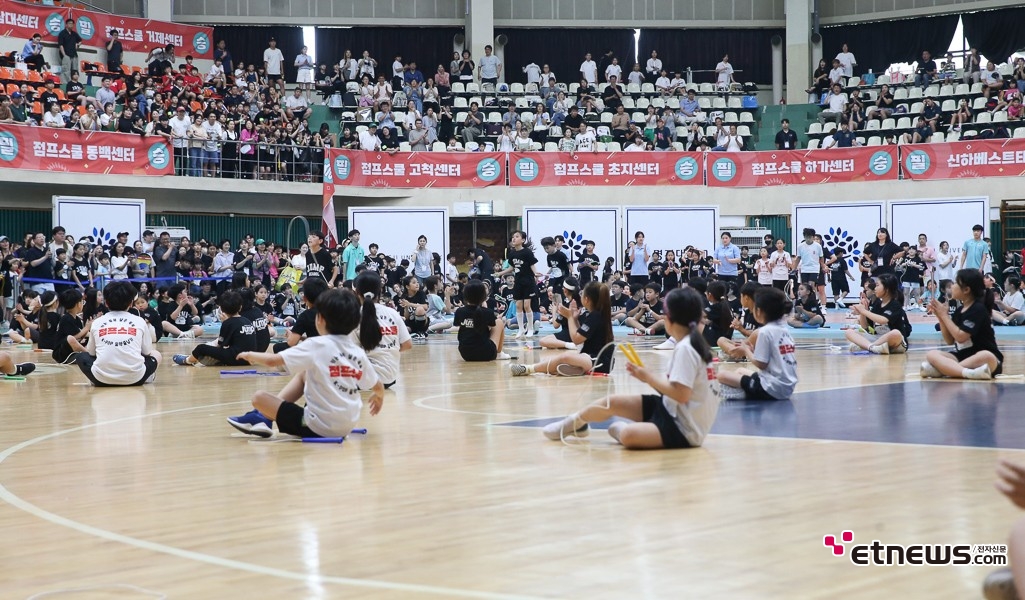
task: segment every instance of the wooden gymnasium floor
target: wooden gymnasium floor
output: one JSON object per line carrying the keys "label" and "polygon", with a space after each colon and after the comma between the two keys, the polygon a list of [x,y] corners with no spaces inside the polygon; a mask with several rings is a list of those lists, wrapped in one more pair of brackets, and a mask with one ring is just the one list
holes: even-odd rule
{"label": "wooden gymnasium floor", "polygon": [[[614,378],[509,378],[506,364],[464,364],[457,357],[452,334],[404,354],[402,377],[378,417],[363,416],[368,436],[353,436],[341,446],[251,442],[236,435],[223,419],[247,411],[253,390],[283,386],[284,377],[221,378],[218,368],[175,368],[169,358],[188,344],[160,344],[166,359],[154,386],[105,391],[86,386],[81,375],[30,352],[14,351],[20,360],[38,358],[45,366],[23,383],[0,382],[0,598],[976,598],[989,567],[856,567],[825,549],[822,536],[852,529],[856,542],[1001,544],[1017,512],[992,488],[994,464],[1001,455],[1025,461],[1025,386],[1019,379],[993,383],[920,382],[916,373],[926,341],[906,357],[830,356],[819,341],[799,343],[800,386],[793,402],[723,404],[715,430],[701,450],[625,452],[600,430],[580,445],[545,441],[537,427],[609,391],[642,390],[617,366]],[[1008,372],[1025,373],[1021,341],[1006,344]],[[641,359],[661,370],[669,355],[647,350]],[[510,344],[512,353],[532,360],[543,353]]]}

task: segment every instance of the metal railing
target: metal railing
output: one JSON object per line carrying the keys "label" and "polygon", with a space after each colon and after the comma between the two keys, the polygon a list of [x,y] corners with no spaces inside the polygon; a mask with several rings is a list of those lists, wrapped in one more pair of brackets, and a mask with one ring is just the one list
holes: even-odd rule
{"label": "metal railing", "polygon": [[[218,142],[218,151],[208,151],[204,148],[193,148],[191,142],[184,148],[173,148],[174,164],[174,176],[201,177],[319,183],[323,182],[324,147],[244,142],[238,140]],[[243,152],[244,147],[249,147],[250,152]]]}

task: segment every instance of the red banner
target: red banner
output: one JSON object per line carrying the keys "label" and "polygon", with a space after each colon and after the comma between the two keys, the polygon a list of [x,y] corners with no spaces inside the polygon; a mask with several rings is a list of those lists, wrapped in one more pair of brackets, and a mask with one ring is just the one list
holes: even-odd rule
{"label": "red banner", "polygon": [[169,175],[173,173],[173,157],[171,148],[159,137],[143,138],[137,135],[105,132],[78,132],[73,130],[12,125],[0,125],[0,168],[7,168],[80,173],[142,175],[146,176]]}
{"label": "red banner", "polygon": [[901,147],[901,160],[905,179],[924,180],[1010,176],[1025,176],[1025,139],[991,139],[959,142],[913,145]]}
{"label": "red banner", "polygon": [[20,38],[26,42],[34,33],[41,33],[44,42],[55,43],[68,17],[75,20],[77,33],[82,37],[84,46],[103,48],[109,38],[109,29],[117,29],[123,48],[126,52],[148,53],[152,49],[173,44],[178,59],[190,54],[199,59],[213,59],[212,28],[121,16],[55,6],[34,5],[12,0],[0,0],[0,36]]}
{"label": "red banner", "polygon": [[898,180],[898,155],[896,146],[869,147],[782,151],[740,152],[711,152],[706,157],[707,185],[719,187],[747,187],[863,181]]}
{"label": "red banner", "polygon": [[571,153],[567,152],[533,152],[529,153],[511,153],[509,158],[510,186],[517,187],[562,186],[702,185],[703,153],[656,152]]}
{"label": "red banner", "polygon": [[401,152],[397,153],[333,150],[331,154],[334,185],[339,186],[390,188],[480,188],[495,185],[505,185],[505,155],[501,153],[415,152]]}

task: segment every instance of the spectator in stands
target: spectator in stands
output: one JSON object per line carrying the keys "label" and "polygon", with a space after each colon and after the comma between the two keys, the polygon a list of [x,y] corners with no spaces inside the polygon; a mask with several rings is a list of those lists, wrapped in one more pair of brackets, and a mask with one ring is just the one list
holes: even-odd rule
{"label": "spectator in stands", "polygon": [[971,108],[968,103],[967,99],[962,98],[959,102],[957,109],[951,117],[950,130],[959,132],[964,124],[971,123],[973,119],[973,113]]}
{"label": "spectator in stands", "polygon": [[910,144],[925,143],[929,142],[934,130],[928,123],[924,116],[919,116],[915,127],[912,132],[903,134],[903,138],[904,142]]}
{"label": "spectator in stands", "polygon": [[16,91],[11,94],[10,99],[11,102],[10,107],[14,124],[15,123],[26,123],[28,120],[28,108],[20,91]]}
{"label": "spectator in stands", "polygon": [[232,55],[226,48],[226,41],[222,39],[223,40],[218,41],[213,53],[213,57],[215,61],[220,61],[225,73],[230,74],[234,74],[234,61]]}
{"label": "spectator in stands", "polygon": [[613,57],[611,63],[605,68],[604,75],[606,81],[611,83],[612,78],[615,77],[617,81],[622,81],[622,67],[619,65],[618,58]]}
{"label": "spectator in stands", "polygon": [[285,95],[286,91],[282,70],[284,59],[282,52],[276,45],[276,39],[272,37],[268,43],[268,48],[264,50],[263,57],[263,63],[267,78],[270,86],[279,88],[281,95]]}
{"label": "spectator in stands", "polygon": [[687,90],[687,94],[685,98],[681,100],[679,109],[676,116],[677,124],[682,125],[689,125],[693,123],[704,122],[706,118],[705,114],[701,109],[696,96],[696,91],[692,90]]}
{"label": "spectator in stands", "polygon": [[515,148],[515,136],[509,123],[504,123],[502,126],[502,130],[496,140],[496,150],[499,152],[512,152]]}
{"label": "spectator in stands", "polygon": [[981,81],[981,57],[977,48],[971,47],[969,53],[965,57],[964,61],[963,80],[966,84],[977,83]]}
{"label": "spectator in stands", "polygon": [[819,97],[828,92],[830,85],[830,72],[825,59],[820,59],[819,64],[813,73],[811,86],[805,90],[809,94],[814,94]]}
{"label": "spectator in stands", "polygon": [[642,134],[633,136],[629,144],[626,144],[623,149],[626,152],[642,152],[646,151],[646,141]]}
{"label": "spectator in stands", "polygon": [[593,61],[590,53],[586,53],[583,61],[580,66],[579,70],[581,79],[585,80],[588,85],[583,87],[594,86],[597,84],[597,75],[598,69],[597,64]]}
{"label": "spectator in stands", "polygon": [[26,63],[28,67],[37,71],[43,71],[46,66],[45,60],[42,54],[43,49],[42,38],[41,34],[35,33],[25,44],[22,51],[22,60]]}
{"label": "spectator in stands", "polygon": [[106,54],[106,70],[110,73],[122,73],[123,46],[119,37],[119,31],[112,27],[109,31],[109,38],[105,44]]}
{"label": "spectator in stands", "polygon": [[843,85],[845,76],[845,72],[839,59],[833,59],[832,63],[832,67],[829,73],[829,80],[830,86],[837,84]]}
{"label": "spectator in stands", "polygon": [[673,73],[673,77],[670,83],[670,91],[672,95],[686,96],[687,86],[686,80],[682,76],[679,71]]}
{"label": "spectator in stands", "polygon": [[[175,175],[184,176],[188,169],[188,141],[191,124],[184,107],[178,106],[174,117],[169,120],[171,129],[173,154],[175,163]],[[105,107],[110,106],[112,111],[113,104],[106,104]]]}
{"label": "spectator in stands", "polygon": [[729,127],[729,131],[727,137],[727,142],[725,150],[728,152],[739,152],[744,150],[744,142],[743,137],[738,134],[737,126],[732,124]]}
{"label": "spectator in stands", "polygon": [[[189,176],[196,177],[201,177],[203,174],[205,159],[204,152],[208,138],[204,125],[204,121],[201,114],[192,115],[192,121],[188,131],[189,143]],[[122,127],[122,119],[119,119],[118,126],[119,132]]]}
{"label": "spectator in stands", "polygon": [[49,110],[43,113],[42,123],[44,127],[57,128],[64,128],[66,124],[64,116],[62,115],[59,103],[52,103]]}
{"label": "spectator in stands", "polygon": [[1008,121],[1015,121],[1022,120],[1023,116],[1023,107],[1021,94],[1020,93],[1012,99],[1011,104],[1007,107]]}
{"label": "spectator in stands", "polygon": [[[451,105],[453,101],[451,94],[451,83],[450,74],[444,70],[443,65],[439,64],[437,71],[433,78],[433,82],[437,89],[439,104],[447,104]],[[440,107],[436,109],[440,111]]]}
{"label": "spectator in stands", "polygon": [[464,50],[458,64],[459,80],[465,84],[473,81],[473,75],[475,68],[475,64],[471,57],[471,53],[467,50]]}
{"label": "spectator in stands", "polygon": [[655,149],[661,151],[666,151],[672,149],[672,138],[674,134],[666,124],[665,118],[658,118],[654,132],[654,139]]}
{"label": "spectator in stands", "polygon": [[657,78],[663,70],[663,63],[658,57],[657,51],[653,50],[646,64],[645,71],[647,73],[649,78]]}
{"label": "spectator in stands", "polygon": [[[728,130],[724,127],[722,118],[717,116],[714,121],[714,132],[709,136],[710,142],[713,151],[726,151],[729,142],[728,138],[729,134]],[[714,145],[711,144],[714,140]]]}
{"label": "spectator in stands", "polygon": [[168,69],[173,69],[174,55],[175,48],[173,44],[167,44],[164,48],[158,47],[151,50],[147,57],[148,69],[149,75],[153,77],[164,77]]}
{"label": "spectator in stands", "polygon": [[615,109],[623,105],[622,100],[624,96],[624,92],[622,88],[618,83],[618,76],[612,75],[609,79],[609,83],[605,90],[601,94],[602,100],[606,108]]}
{"label": "spectator in stands", "polygon": [[383,103],[390,103],[393,93],[393,89],[390,83],[386,82],[385,75],[381,74],[377,77],[377,82],[373,87],[373,99],[375,109],[380,109]]}
{"label": "spectator in stands", "polygon": [[840,84],[833,84],[830,92],[825,101],[826,108],[819,114],[818,119],[820,123],[824,125],[827,119],[832,120],[839,124],[846,110],[847,100],[846,96],[842,91]]}
{"label": "spectator in stands", "polygon": [[671,95],[671,80],[669,79],[667,71],[663,69],[659,74],[655,82],[654,86],[657,92],[663,96],[667,96]]}
{"label": "spectator in stands", "polygon": [[227,137],[225,132],[221,124],[217,119],[217,114],[211,110],[202,125],[206,138],[205,144],[203,150],[203,164],[202,171],[204,176],[213,177],[217,177],[221,162],[221,149],[222,143]]}
{"label": "spectator in stands", "polygon": [[509,125],[511,133],[514,130],[519,122],[520,118],[515,104],[510,103],[507,108],[507,112],[502,115],[501,119],[502,125]]}
{"label": "spectator in stands", "polygon": [[500,59],[493,54],[493,49],[491,45],[486,45],[484,49],[485,54],[480,60],[478,67],[478,74],[482,85],[489,84],[496,86],[501,75],[503,65]]}
{"label": "spectator in stands", "polygon": [[933,132],[938,131],[941,121],[942,113],[939,106],[932,97],[925,98],[921,114],[925,121],[931,128]]}
{"label": "spectator in stands", "polygon": [[304,96],[301,87],[296,87],[292,95],[286,98],[285,102],[286,114],[289,120],[302,120],[307,119],[312,115],[312,110],[308,105],[308,99]]}
{"label": "spectator in stands", "polygon": [[845,115],[845,119],[852,131],[859,131],[864,127],[865,119],[860,103],[849,103]]}
{"label": "spectator in stands", "polygon": [[411,151],[428,151],[428,141],[429,131],[424,128],[423,118],[417,118],[414,122],[413,126],[408,133],[408,139]]}
{"label": "spectator in stands", "polygon": [[880,90],[877,98],[874,104],[867,107],[865,111],[866,119],[871,119],[875,118],[884,119],[889,118],[893,112],[894,97],[887,84],[883,84]]}
{"label": "spectator in stands", "polygon": [[849,50],[848,44],[844,43],[842,46],[841,51],[835,58],[839,61],[844,70],[844,75],[849,78],[853,76],[853,70],[857,63],[855,56]]}
{"label": "spectator in stands", "polygon": [[1004,86],[1004,82],[1003,78],[996,68],[996,66],[992,61],[988,61],[986,69],[981,72],[981,80],[983,84],[983,93],[984,97],[989,98],[993,92],[999,92]]}
{"label": "spectator in stands", "polygon": [[61,79],[64,84],[70,81],[70,73],[78,67],[78,52],[83,40],[76,30],[74,19],[68,18],[65,22],[65,27],[57,37],[58,51],[61,61]]}
{"label": "spectator in stands", "polygon": [[394,155],[399,149],[399,142],[396,135],[392,135],[393,128],[380,128],[380,145],[381,149],[391,155]]}
{"label": "spectator in stands", "polygon": [[577,130],[575,137],[576,152],[598,152],[597,142],[597,138],[593,129],[588,128],[587,123],[582,123]]}
{"label": "spectator in stands", "polygon": [[922,52],[922,57],[916,68],[914,81],[915,85],[920,87],[924,90],[928,87],[932,80],[936,78],[938,70],[935,60],[933,60],[930,52],[927,50]]}
{"label": "spectator in stands", "polygon": [[0,124],[13,124],[14,122],[13,114],[11,110],[11,102],[9,97],[5,95],[0,95]]}
{"label": "spectator in stands", "polygon": [[859,145],[855,133],[851,131],[849,123],[844,121],[836,132],[831,136],[826,138],[828,145],[824,145],[825,148],[850,148]]}
{"label": "spectator in stands", "polygon": [[522,71],[526,76],[526,80],[527,84],[534,84],[540,87],[541,79],[541,67],[534,62],[530,62],[527,66],[522,67]]}
{"label": "spectator in stands", "polygon": [[940,80],[949,82],[953,80],[956,74],[956,65],[954,61],[953,55],[951,52],[947,52],[944,60],[941,65],[941,71],[939,76]]}
{"label": "spectator in stands", "polygon": [[357,63],[357,75],[360,79],[364,75],[368,76],[372,82],[375,78],[376,69],[378,65],[378,61],[371,56],[368,50],[364,50],[361,57]]}
{"label": "spectator in stands", "polygon": [[564,117],[561,122],[562,127],[574,130],[575,131],[579,129],[580,125],[584,123],[584,119],[580,114],[579,107],[573,105],[569,107],[569,114]]}
{"label": "spectator in stands", "polygon": [[554,84],[558,80],[555,74],[551,70],[550,66],[547,64],[543,64],[541,73],[540,78],[541,83],[538,85],[543,85],[550,82]]}
{"label": "spectator in stands", "polygon": [[462,134],[464,145],[474,141],[483,134],[484,115],[479,110],[479,106],[476,101],[470,104],[470,111],[467,113],[463,123]]}
{"label": "spectator in stands", "polygon": [[[312,92],[314,80],[314,72],[315,66],[312,58],[308,53],[308,46],[303,46],[299,55],[297,55],[294,61],[294,66],[297,70],[297,91],[305,91],[307,104],[312,104]],[[281,92],[284,93],[284,88]]]}
{"label": "spectator in stands", "polygon": [[715,70],[716,74],[716,85],[718,89],[726,90],[730,89],[731,85],[737,83],[733,77],[734,69],[730,63],[728,54],[725,54],[720,62],[716,66]]}
{"label": "spectator in stands", "polygon": [[69,102],[75,105],[86,106],[92,106],[98,110],[102,107],[96,98],[90,97],[85,94],[85,88],[79,80],[79,73],[77,70],[72,72],[71,79],[65,87],[65,96]]}
{"label": "spectator in stands", "polygon": [[530,134],[531,139],[537,143],[544,144],[548,137],[550,129],[552,124],[552,120],[548,113],[544,111],[544,105],[538,102],[535,106],[535,112],[533,116]]}
{"label": "spectator in stands", "polygon": [[798,141],[796,133],[790,129],[790,120],[785,118],[781,120],[781,130],[775,135],[775,143],[777,150],[793,150],[798,148]]}
{"label": "spectator in stands", "polygon": [[687,135],[684,144],[686,151],[697,151],[702,142],[707,142],[703,131],[700,124],[694,121],[687,130]]}
{"label": "spectator in stands", "polygon": [[437,140],[447,140],[455,136],[455,124],[452,112],[452,107],[448,105],[443,105],[438,118],[437,133]]}
{"label": "spectator in stands", "polygon": [[612,135],[615,141],[625,145],[628,140],[628,135],[630,131],[630,116],[626,114],[624,106],[620,103],[616,108],[616,112],[613,116],[610,125]]}
{"label": "spectator in stands", "polygon": [[645,76],[640,63],[634,63],[633,69],[630,72],[627,77],[628,83],[640,87],[645,81]]}

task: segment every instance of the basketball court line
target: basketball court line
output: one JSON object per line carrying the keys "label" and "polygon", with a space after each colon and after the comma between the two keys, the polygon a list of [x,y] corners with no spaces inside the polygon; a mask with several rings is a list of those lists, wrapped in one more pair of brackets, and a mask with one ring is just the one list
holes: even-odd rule
{"label": "basketball court line", "polygon": [[[183,549],[106,530],[79,522],[43,509],[23,499],[12,492],[0,480],[0,499],[15,508],[46,521],[90,536],[209,565],[262,575],[303,582],[310,586],[329,584],[433,595],[446,597],[475,598],[491,600],[536,600],[531,596],[494,593],[418,584],[407,584],[376,580],[294,572]],[[211,404],[138,415],[94,423],[48,433],[16,444],[0,452],[0,465],[16,453],[33,445],[65,435],[103,426],[141,419],[248,403],[247,400]]]}

